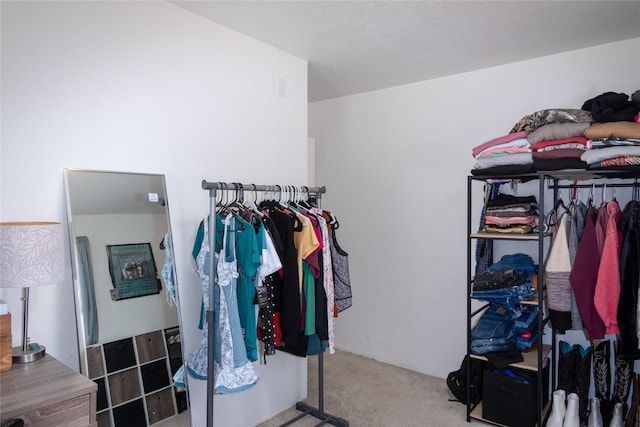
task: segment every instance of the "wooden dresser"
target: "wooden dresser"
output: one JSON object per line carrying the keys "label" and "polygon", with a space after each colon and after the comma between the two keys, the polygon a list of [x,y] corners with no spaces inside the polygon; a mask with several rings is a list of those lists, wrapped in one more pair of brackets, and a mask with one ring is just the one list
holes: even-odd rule
{"label": "wooden dresser", "polygon": [[27,426],[59,427],[96,426],[96,401],[97,385],[92,381],[81,375],[49,355],[45,355],[41,360],[26,364],[13,364],[12,369],[0,374],[0,417],[1,421],[13,418],[22,418]]}

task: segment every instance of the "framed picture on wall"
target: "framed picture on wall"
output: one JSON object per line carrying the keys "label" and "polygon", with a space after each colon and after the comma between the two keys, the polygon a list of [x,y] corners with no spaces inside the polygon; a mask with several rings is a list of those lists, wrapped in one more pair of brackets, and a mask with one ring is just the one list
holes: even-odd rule
{"label": "framed picture on wall", "polygon": [[144,296],[159,293],[161,289],[161,282],[158,275],[150,243],[139,243],[135,244],[106,245],[109,264],[109,269],[114,289],[110,290],[112,300],[119,300]]}

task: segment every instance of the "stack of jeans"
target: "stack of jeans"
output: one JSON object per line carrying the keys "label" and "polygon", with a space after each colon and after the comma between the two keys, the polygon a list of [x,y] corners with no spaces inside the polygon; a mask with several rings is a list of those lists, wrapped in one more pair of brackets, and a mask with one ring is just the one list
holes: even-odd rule
{"label": "stack of jeans", "polygon": [[531,279],[537,272],[537,267],[529,255],[518,253],[504,256],[484,273],[476,275],[474,279],[472,294],[473,298],[481,299],[492,303],[487,310],[483,313],[471,332],[471,349],[473,354],[485,354],[491,352],[507,351],[515,348],[522,351],[529,349],[536,341],[538,335],[537,326],[538,307],[529,305],[521,305],[522,301],[532,298],[537,293]]}
{"label": "stack of jeans", "polygon": [[508,312],[502,308],[492,305],[483,313],[478,322],[473,328],[471,332],[471,353],[479,355],[495,352],[507,351],[511,349],[515,346],[516,334],[513,328],[513,322],[509,317]]}
{"label": "stack of jeans", "polygon": [[507,351],[513,348],[522,351],[530,349],[536,341],[538,336],[538,307],[530,305],[509,309],[492,304],[482,315],[477,323],[471,331],[471,349],[473,354],[482,354],[493,352]]}
{"label": "stack of jeans", "polygon": [[513,329],[516,335],[515,345],[517,350],[525,351],[531,348],[535,343],[538,337],[538,313],[539,311],[537,306],[527,305],[522,306],[518,316],[513,318]]}
{"label": "stack of jeans", "polygon": [[492,265],[487,272],[477,275],[474,279],[472,297],[488,301],[506,308],[515,308],[521,301],[530,299],[534,295],[536,291],[531,281],[532,278],[537,271],[537,267],[533,262],[529,255],[518,253],[519,254],[506,255],[502,257],[500,261]]}

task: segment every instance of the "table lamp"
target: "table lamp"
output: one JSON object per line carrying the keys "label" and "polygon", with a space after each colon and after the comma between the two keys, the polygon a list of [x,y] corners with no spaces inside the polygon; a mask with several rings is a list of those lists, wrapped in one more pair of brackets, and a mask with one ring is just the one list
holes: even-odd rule
{"label": "table lamp", "polygon": [[12,363],[28,363],[38,360],[45,355],[45,347],[36,343],[30,343],[28,335],[28,309],[29,287],[34,286],[56,284],[64,281],[63,260],[63,232],[61,223],[51,222],[1,222],[0,227],[0,288],[22,288],[22,346],[12,348]]}

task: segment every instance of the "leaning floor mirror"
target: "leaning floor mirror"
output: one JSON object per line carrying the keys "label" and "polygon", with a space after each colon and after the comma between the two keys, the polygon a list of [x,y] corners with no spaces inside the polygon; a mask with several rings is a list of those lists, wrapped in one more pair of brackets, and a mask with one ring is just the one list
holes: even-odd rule
{"label": "leaning floor mirror", "polygon": [[82,373],[97,383],[97,426],[189,426],[188,395],[185,388],[174,385],[173,376],[181,367],[183,359],[178,296],[166,190],[164,175],[75,169],[65,169],[65,176],[70,242],[72,253],[80,369]]}

